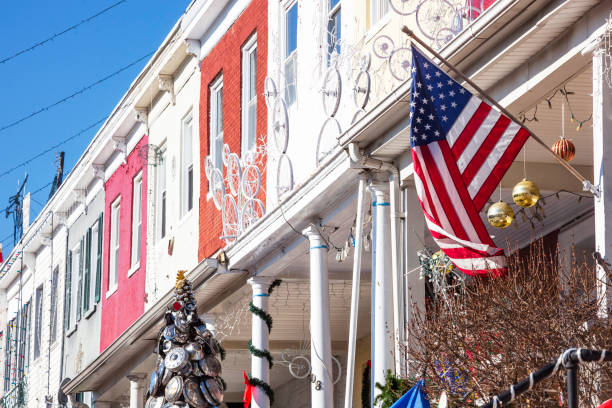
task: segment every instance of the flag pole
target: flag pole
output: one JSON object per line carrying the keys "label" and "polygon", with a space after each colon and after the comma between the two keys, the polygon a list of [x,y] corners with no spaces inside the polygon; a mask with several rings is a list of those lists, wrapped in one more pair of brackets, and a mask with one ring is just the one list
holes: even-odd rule
{"label": "flag pole", "polygon": [[[456,67],[438,53],[422,40],[411,30],[407,27],[403,26],[402,31],[424,48],[449,68],[462,79],[470,85],[479,95],[482,99],[486,99],[508,117],[516,123],[522,123],[517,118],[498,103],[495,99],[491,97]],[[598,188],[594,186],[572,166],[558,155],[541,139],[532,131],[523,124],[522,125],[528,132],[533,139],[541,145],[564,167],[581,182],[585,191],[589,191],[594,195],[599,197],[599,193]]]}

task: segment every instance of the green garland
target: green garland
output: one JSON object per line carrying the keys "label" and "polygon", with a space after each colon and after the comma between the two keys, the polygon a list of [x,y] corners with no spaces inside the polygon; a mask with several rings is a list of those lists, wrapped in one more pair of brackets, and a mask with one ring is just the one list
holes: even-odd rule
{"label": "green garland", "polygon": [[266,312],[262,309],[254,305],[255,304],[251,301],[250,300],[249,307],[249,311],[264,320],[268,328],[269,333],[271,332],[273,321],[272,317]]}
{"label": "green garland", "polygon": [[273,358],[270,352],[266,350],[257,349],[257,348],[252,345],[252,341],[250,339],[248,342],[248,349],[251,354],[257,357],[262,358],[266,358],[268,361],[270,370],[273,366]]}
{"label": "green garland", "polygon": [[[270,402],[270,406],[274,401],[274,393],[269,384],[259,378],[253,377],[249,377],[249,384],[259,388],[266,394]],[[272,316],[262,309],[254,305],[252,299],[249,304],[249,311],[260,318],[266,323],[269,333],[271,332],[273,321]],[[250,339],[248,343],[248,348],[251,355],[261,358],[266,358],[268,361],[270,370],[273,366],[273,358],[269,350],[263,350],[255,348],[252,343],[252,339]],[[277,279],[272,282],[268,288],[267,293],[268,297],[273,291],[273,290],[281,284],[282,280]]]}
{"label": "green garland", "polygon": [[270,405],[272,405],[274,401],[274,392],[270,386],[265,382],[258,378],[254,377],[249,377],[249,385],[257,387],[263,390],[268,397],[270,402]]}

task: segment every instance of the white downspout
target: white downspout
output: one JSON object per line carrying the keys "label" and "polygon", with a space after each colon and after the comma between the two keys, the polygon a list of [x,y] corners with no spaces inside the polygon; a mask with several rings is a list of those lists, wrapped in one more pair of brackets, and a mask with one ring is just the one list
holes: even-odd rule
{"label": "white downspout", "polygon": [[353,382],[355,366],[356,342],[357,333],[358,309],[360,290],[360,280],[363,243],[363,229],[366,194],[366,174],[362,173],[359,180],[358,193],[357,211],[355,231],[355,248],[353,260],[353,269],[352,290],[348,349],[347,356],[347,366],[345,396],[344,408],[352,408]]}
{"label": "white downspout", "polygon": [[390,199],[391,227],[391,240],[393,291],[394,325],[394,350],[395,370],[398,375],[403,372],[402,367],[403,367],[400,346],[403,342],[404,331],[403,328],[403,309],[400,302],[400,295],[399,256],[400,256],[399,249],[398,223],[401,216],[398,211],[399,207],[399,170],[393,164],[364,156],[355,142],[348,145],[348,152],[352,161],[364,167],[376,170],[390,172]]}

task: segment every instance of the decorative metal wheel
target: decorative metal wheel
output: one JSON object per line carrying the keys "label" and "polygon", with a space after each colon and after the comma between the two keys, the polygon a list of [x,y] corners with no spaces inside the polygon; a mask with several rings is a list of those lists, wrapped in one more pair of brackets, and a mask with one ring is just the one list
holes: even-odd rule
{"label": "decorative metal wheel", "polygon": [[394,78],[400,81],[404,81],[411,77],[412,56],[411,49],[402,47],[398,49],[394,50],[389,59],[389,69],[391,73]]}
{"label": "decorative metal wheel", "polygon": [[431,40],[435,40],[436,34],[443,28],[452,28],[453,22],[455,17],[456,11],[452,4],[445,0],[425,0],[418,5],[416,13],[417,26],[424,35]]}
{"label": "decorative metal wheel", "polygon": [[247,199],[255,199],[259,192],[261,188],[261,175],[260,171],[258,167],[254,165],[250,165],[245,167],[242,173],[241,183],[240,188],[243,196]]}
{"label": "decorative metal wheel", "polygon": [[395,47],[393,41],[390,37],[385,35],[381,35],[375,39],[372,45],[374,54],[378,57],[384,59],[389,58]]}
{"label": "decorative metal wheel", "polygon": [[240,233],[240,219],[237,205],[235,200],[233,196],[228,194],[224,196],[223,206],[222,211],[223,233],[223,239],[228,243],[233,242],[237,238]]}
{"label": "decorative metal wheel", "polygon": [[351,120],[351,125],[355,123],[362,117],[366,114],[366,111],[364,109],[360,109],[356,111]]}
{"label": "decorative metal wheel", "polygon": [[244,232],[253,224],[264,215],[265,209],[261,200],[257,199],[247,199],[244,203],[242,208],[241,215],[241,231]]}
{"label": "decorative metal wheel", "polygon": [[333,366],[336,368],[335,371],[332,367],[332,380],[334,385],[338,383],[341,378],[342,374],[342,367],[340,361],[334,356],[332,356],[332,358]]}
{"label": "decorative metal wheel", "polygon": [[316,165],[318,168],[325,157],[326,157],[339,145],[338,138],[342,133],[340,124],[336,118],[330,117],[324,123],[321,128],[317,142],[316,153]]}
{"label": "decorative metal wheel", "polygon": [[283,154],[279,156],[277,166],[277,177],[276,184],[277,198],[280,202],[280,198],[286,193],[293,190],[294,184],[293,171],[291,161],[288,155]]}
{"label": "decorative metal wheel", "polygon": [[441,28],[436,35],[436,39],[435,44],[438,49],[442,48],[454,38],[456,34],[451,29],[447,28]]}
{"label": "decorative metal wheel", "polygon": [[364,70],[360,71],[355,79],[353,90],[353,99],[355,104],[358,109],[364,109],[367,104],[369,100],[371,85],[371,80],[369,72]]}
{"label": "decorative metal wheel", "polygon": [[311,367],[309,359],[302,355],[298,355],[292,359],[290,363],[288,368],[290,373],[294,378],[301,379],[307,378],[311,372]]}
{"label": "decorative metal wheel", "polygon": [[274,81],[271,77],[266,77],[264,83],[264,96],[266,104],[269,109],[272,107],[274,102],[278,95],[277,88]]}
{"label": "decorative metal wheel", "polygon": [[242,168],[240,159],[236,153],[230,153],[228,156],[228,160],[226,165],[227,171],[228,184],[230,191],[233,196],[237,196],[239,194],[242,174]]}
{"label": "decorative metal wheel", "polygon": [[223,145],[222,154],[222,161],[225,166],[227,166],[229,162],[229,157],[231,153],[231,151],[227,143]]}
{"label": "decorative metal wheel", "polygon": [[280,97],[276,99],[272,115],[272,126],[274,143],[278,152],[282,154],[286,152],[288,143],[289,125],[288,115],[286,105],[284,99]]}
{"label": "decorative metal wheel", "polygon": [[213,201],[217,209],[221,211],[223,204],[223,200],[225,196],[225,186],[221,170],[217,168],[213,168],[211,172],[210,187]]}
{"label": "decorative metal wheel", "polygon": [[404,16],[412,14],[415,12],[419,4],[423,0],[388,0],[393,10],[397,13]]}
{"label": "decorative metal wheel", "polygon": [[324,78],[322,91],[323,99],[323,104],[324,110],[327,116],[332,117],[336,114],[339,106],[342,88],[341,77],[339,71],[335,68],[329,68]]}

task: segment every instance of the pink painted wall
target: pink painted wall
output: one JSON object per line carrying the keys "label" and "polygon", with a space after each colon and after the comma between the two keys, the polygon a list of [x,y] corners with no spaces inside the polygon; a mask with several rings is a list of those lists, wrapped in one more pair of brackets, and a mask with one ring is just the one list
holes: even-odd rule
{"label": "pink painted wall", "polygon": [[[143,314],[145,298],[147,214],[147,165],[138,153],[140,147],[148,143],[148,137],[146,134],[128,156],[125,163],[120,166],[106,182],[105,187],[103,272],[102,293],[100,352],[104,350],[136,320]],[[128,278],[131,262],[132,218],[133,190],[133,179],[141,170],[143,175],[142,196],[142,220],[140,268]],[[108,296],[109,282],[110,240],[111,204],[121,195],[120,207],[119,256],[119,266],[117,290]]]}

